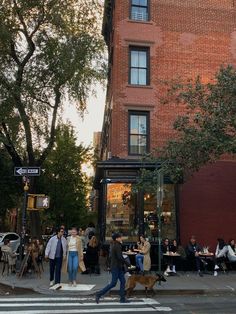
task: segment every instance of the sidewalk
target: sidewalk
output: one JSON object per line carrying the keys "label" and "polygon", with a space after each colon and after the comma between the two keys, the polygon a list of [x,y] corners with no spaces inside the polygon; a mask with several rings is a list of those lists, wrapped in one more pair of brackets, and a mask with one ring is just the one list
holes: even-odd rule
{"label": "sidewalk", "polygon": [[[204,275],[203,277],[199,277],[195,272],[188,272],[186,273],[180,273],[176,276],[167,277],[167,282],[163,282],[160,286],[157,282],[155,286],[156,295],[200,295],[205,294],[209,295],[228,294],[236,294],[236,272],[231,272],[228,274],[220,274],[216,277],[209,275]],[[49,279],[48,264],[44,262],[44,268],[46,268],[39,279],[36,274],[28,274],[19,279],[16,275],[12,274],[4,276],[0,275],[0,283],[10,286],[12,288],[19,288],[30,289],[35,292],[47,295],[74,295],[87,296],[92,295],[103,287],[109,282],[111,277],[110,274],[102,269],[101,275],[83,275],[79,274],[77,280],[79,284],[86,285],[95,285],[90,291],[81,291],[77,289],[76,291],[63,291],[57,290],[57,291],[49,289]],[[138,284],[134,292],[137,294],[144,294],[144,288]],[[117,294],[119,289],[119,282],[118,285],[113,289],[112,294]],[[67,284],[67,276],[62,273],[62,282]]]}

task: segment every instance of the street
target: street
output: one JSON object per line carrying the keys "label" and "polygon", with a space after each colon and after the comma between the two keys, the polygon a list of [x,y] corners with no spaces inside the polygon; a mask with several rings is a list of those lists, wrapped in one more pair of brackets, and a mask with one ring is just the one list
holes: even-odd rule
{"label": "street", "polygon": [[45,297],[41,296],[7,297],[0,298],[0,314],[51,314],[51,313],[55,314],[100,313],[133,313],[137,312],[143,314],[148,312],[153,313],[168,313],[166,312],[189,314],[207,314],[211,313],[218,314],[236,313],[236,301],[235,297],[229,294],[224,296],[170,296],[164,296],[153,298],[132,298],[128,304],[120,304],[118,298],[107,297],[102,300],[100,304],[96,304],[93,297]]}

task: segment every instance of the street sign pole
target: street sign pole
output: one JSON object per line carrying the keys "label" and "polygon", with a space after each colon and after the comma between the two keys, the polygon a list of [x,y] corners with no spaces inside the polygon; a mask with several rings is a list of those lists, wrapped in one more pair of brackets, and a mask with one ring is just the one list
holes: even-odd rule
{"label": "street sign pole", "polygon": [[26,229],[26,214],[28,198],[29,182],[29,178],[26,178],[25,182],[24,183],[24,197],[22,209],[22,230],[21,235],[20,252],[20,261],[22,261],[23,260],[24,252],[25,239]]}
{"label": "street sign pole", "polygon": [[161,235],[162,224],[161,220],[162,212],[163,194],[163,187],[164,181],[163,172],[161,169],[158,173],[158,177],[157,192],[157,207],[158,225],[158,270],[160,274],[161,272],[161,249],[162,233]]}

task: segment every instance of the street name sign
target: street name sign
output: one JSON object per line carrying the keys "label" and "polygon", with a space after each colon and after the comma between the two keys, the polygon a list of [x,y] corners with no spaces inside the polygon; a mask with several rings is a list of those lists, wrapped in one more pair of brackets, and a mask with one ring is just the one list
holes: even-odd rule
{"label": "street name sign", "polygon": [[40,167],[15,167],[14,170],[14,176],[40,176],[40,171],[41,171]]}

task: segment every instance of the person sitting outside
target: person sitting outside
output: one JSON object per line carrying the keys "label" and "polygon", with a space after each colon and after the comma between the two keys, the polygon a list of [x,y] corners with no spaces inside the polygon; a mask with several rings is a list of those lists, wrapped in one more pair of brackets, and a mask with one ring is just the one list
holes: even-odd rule
{"label": "person sitting outside", "polygon": [[90,270],[90,272],[94,272],[96,274],[100,274],[99,261],[99,252],[100,248],[99,247],[97,238],[94,236],[92,236],[88,243],[86,251],[85,260],[85,262],[86,268]]}
{"label": "person sitting outside", "polygon": [[192,236],[190,239],[189,243],[186,248],[186,254],[188,259],[191,263],[191,264],[195,263],[197,271],[198,271],[199,276],[203,276],[200,268],[201,264],[201,259],[199,255],[202,249],[200,245],[196,242],[196,240],[195,236]]}
{"label": "person sitting outside", "polygon": [[136,258],[136,266],[139,267],[140,270],[143,275],[144,273],[150,271],[151,267],[151,263],[150,252],[151,246],[149,242],[149,240],[148,242],[142,234],[139,238],[138,247],[138,253],[135,258]]}
{"label": "person sitting outside", "polygon": [[184,270],[185,270],[186,260],[186,253],[184,249],[178,242],[176,239],[174,239],[171,246],[171,250],[174,254],[175,253],[179,254],[179,258],[176,260],[176,264],[178,265],[173,265],[173,270],[175,273],[176,267],[176,266],[181,269]]}
{"label": "person sitting outside", "polygon": [[170,254],[170,252],[172,252],[172,247],[168,238],[165,238],[161,246],[161,250],[163,255],[164,266],[165,264],[167,267],[164,273],[165,276],[168,276],[170,272],[175,272],[175,266],[173,266],[173,259],[171,255],[169,256],[163,254]]}
{"label": "person sitting outside", "polygon": [[236,256],[235,241],[236,240],[232,239],[229,242],[229,243],[227,247],[228,250],[227,254],[228,260],[232,263],[236,262]]}
{"label": "person sitting outside", "polygon": [[224,270],[225,272],[226,268],[225,262],[228,250],[227,246],[222,238],[218,238],[217,242],[218,241],[215,253],[215,263],[214,272],[214,276],[217,276],[218,274],[218,272],[217,272],[220,268]]}
{"label": "person sitting outside", "polygon": [[10,246],[10,241],[9,239],[5,239],[4,241],[4,245],[1,247],[1,251],[6,253],[8,257],[8,263],[10,268],[12,272],[15,272],[16,259],[17,255],[12,249],[11,244]]}

